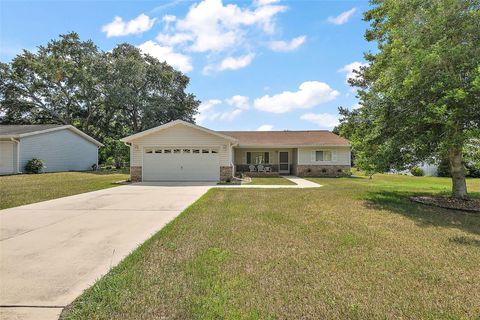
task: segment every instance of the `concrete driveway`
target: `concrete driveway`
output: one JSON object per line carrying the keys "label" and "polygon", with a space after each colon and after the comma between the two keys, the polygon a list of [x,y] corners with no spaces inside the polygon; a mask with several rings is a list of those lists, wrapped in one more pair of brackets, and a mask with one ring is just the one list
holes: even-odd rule
{"label": "concrete driveway", "polygon": [[167,185],[145,184],[124,186],[57,199],[0,211],[0,319],[56,319],[64,306],[66,306],[129,253],[175,217],[207,191],[212,185],[204,184],[172,183]]}

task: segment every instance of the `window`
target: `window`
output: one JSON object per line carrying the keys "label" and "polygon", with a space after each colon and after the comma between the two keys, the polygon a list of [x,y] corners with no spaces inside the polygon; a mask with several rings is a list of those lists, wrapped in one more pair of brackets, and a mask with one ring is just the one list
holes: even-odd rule
{"label": "window", "polygon": [[327,151],[323,150],[324,151],[315,151],[315,161],[331,161],[332,159],[332,153],[331,151]]}
{"label": "window", "polygon": [[153,152],[153,148],[146,148],[145,151],[145,153],[150,154],[154,153]]}
{"label": "window", "polygon": [[209,149],[202,149],[202,153],[209,153]]}
{"label": "window", "polygon": [[196,154],[199,154],[200,152],[200,150],[198,149],[193,149],[192,152]]}
{"label": "window", "polygon": [[247,164],[269,164],[269,152],[247,152],[246,156]]}
{"label": "window", "polygon": [[192,151],[189,149],[183,149],[183,153],[189,153]]}
{"label": "window", "polygon": [[176,153],[181,153],[181,149],[173,149],[173,153],[178,154]]}
{"label": "window", "polygon": [[214,149],[213,149],[212,148],[211,153],[216,153],[214,154],[218,153],[218,150]]}
{"label": "window", "polygon": [[170,149],[164,149],[164,153],[167,154],[171,154],[172,152],[172,150]]}
{"label": "window", "polygon": [[162,153],[162,149],[155,149],[155,153],[160,153],[158,154]]}

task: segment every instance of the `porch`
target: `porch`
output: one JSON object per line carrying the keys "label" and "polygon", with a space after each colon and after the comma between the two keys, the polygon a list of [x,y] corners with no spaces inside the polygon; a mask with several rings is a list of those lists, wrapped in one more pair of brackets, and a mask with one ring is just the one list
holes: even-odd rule
{"label": "porch", "polygon": [[263,148],[233,148],[233,156],[235,169],[235,174],[243,174],[249,176],[277,176],[281,174],[288,175],[294,173],[294,168],[296,164],[297,154],[297,148],[283,149],[277,149],[271,148],[267,149]]}

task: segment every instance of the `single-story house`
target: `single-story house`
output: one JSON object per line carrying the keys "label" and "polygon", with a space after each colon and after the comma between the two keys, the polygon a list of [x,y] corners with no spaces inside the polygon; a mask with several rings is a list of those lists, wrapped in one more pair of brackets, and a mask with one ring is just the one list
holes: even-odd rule
{"label": "single-story house", "polygon": [[120,139],[130,147],[130,172],[132,181],[212,181],[225,180],[238,173],[244,173],[251,176],[264,175],[294,174],[300,176],[337,176],[350,174],[351,164],[351,146],[349,141],[331,132],[322,130],[306,131],[214,131],[179,119],[169,123]]}
{"label": "single-story house", "polygon": [[7,174],[22,173],[27,162],[34,158],[42,159],[46,167],[43,172],[74,171],[78,171],[91,170],[93,165],[98,163],[98,149],[102,144],[78,129],[70,125],[64,125],[49,124],[45,125],[0,125],[0,174]]}

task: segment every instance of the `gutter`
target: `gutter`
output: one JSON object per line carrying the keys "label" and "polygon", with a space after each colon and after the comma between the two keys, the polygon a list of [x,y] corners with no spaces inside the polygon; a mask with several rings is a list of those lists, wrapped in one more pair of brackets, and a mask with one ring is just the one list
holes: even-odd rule
{"label": "gutter", "polygon": [[17,139],[13,137],[10,137],[11,141],[15,142],[17,146],[16,151],[17,151],[16,162],[16,173],[21,173],[20,170],[19,166],[20,162],[20,141]]}

